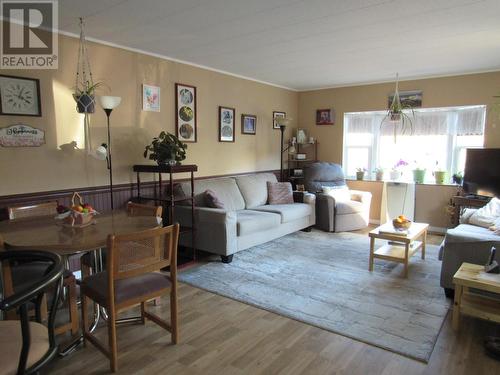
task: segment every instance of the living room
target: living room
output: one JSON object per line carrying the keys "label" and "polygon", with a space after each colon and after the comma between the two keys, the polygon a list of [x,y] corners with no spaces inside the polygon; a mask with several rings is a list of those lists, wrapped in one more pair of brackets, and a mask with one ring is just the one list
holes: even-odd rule
{"label": "living room", "polygon": [[[37,1],[34,6],[10,0],[2,2],[2,51],[0,73],[0,245],[2,260],[0,337],[2,363],[10,362],[5,373],[125,373],[330,374],[441,374],[498,373],[500,369],[500,281],[493,263],[500,258],[492,249],[499,246],[500,55],[497,1],[289,1],[94,1]],[[159,238],[165,238],[165,253],[153,265],[150,247],[158,257]],[[23,53],[25,43],[51,46],[49,55],[39,46]],[[24,342],[28,320],[32,331],[31,350]]]}

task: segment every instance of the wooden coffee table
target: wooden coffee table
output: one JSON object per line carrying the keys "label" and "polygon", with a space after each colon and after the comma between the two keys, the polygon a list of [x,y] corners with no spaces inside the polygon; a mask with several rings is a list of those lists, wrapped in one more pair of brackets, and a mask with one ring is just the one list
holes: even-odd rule
{"label": "wooden coffee table", "polygon": [[467,263],[463,263],[460,268],[453,277],[453,281],[455,285],[455,290],[452,325],[454,330],[459,330],[460,315],[464,314],[495,322],[500,323],[500,300],[470,292],[468,288],[471,288],[492,293],[500,294],[500,274],[484,273],[484,266]]}
{"label": "wooden coffee table", "polygon": [[[408,278],[408,268],[409,260],[415,252],[421,249],[421,253],[422,259],[425,259],[425,254],[427,231],[430,224],[424,223],[418,223],[414,222],[408,230],[408,234],[404,236],[388,233],[379,233],[385,230],[395,230],[391,222],[390,222],[380,226],[369,232],[370,242],[370,248],[369,271],[373,271],[373,263],[375,258],[377,258],[404,264],[404,276]],[[387,240],[391,242],[375,250],[375,239]]]}

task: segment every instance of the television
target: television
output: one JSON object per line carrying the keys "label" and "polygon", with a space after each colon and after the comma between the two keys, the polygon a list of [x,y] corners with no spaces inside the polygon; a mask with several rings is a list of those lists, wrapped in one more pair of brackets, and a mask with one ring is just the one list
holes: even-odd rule
{"label": "television", "polygon": [[463,188],[466,194],[477,196],[500,196],[500,148],[486,148],[484,149],[467,149],[464,175],[463,182]]}

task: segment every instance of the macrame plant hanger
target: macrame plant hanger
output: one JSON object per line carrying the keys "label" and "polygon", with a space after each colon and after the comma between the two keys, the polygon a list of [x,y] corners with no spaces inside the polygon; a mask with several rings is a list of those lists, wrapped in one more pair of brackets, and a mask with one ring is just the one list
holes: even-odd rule
{"label": "macrame plant hanger", "polygon": [[75,92],[73,95],[77,105],[77,111],[84,114],[84,127],[85,147],[89,155],[92,151],[90,125],[90,114],[95,112],[95,100],[94,91],[96,87],[94,83],[89,59],[84,30],[84,20],[80,16],[80,35],[78,55],[75,83]]}

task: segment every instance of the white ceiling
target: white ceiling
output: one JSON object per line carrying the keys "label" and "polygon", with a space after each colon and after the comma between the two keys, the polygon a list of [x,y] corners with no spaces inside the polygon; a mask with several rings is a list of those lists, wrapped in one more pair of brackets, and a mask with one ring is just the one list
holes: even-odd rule
{"label": "white ceiling", "polygon": [[60,0],[60,30],[71,33],[79,33],[78,16],[84,16],[86,20],[86,33],[88,37],[122,46],[298,90],[386,81],[393,80],[397,71],[403,79],[495,70],[500,70],[500,0],[65,0]]}

